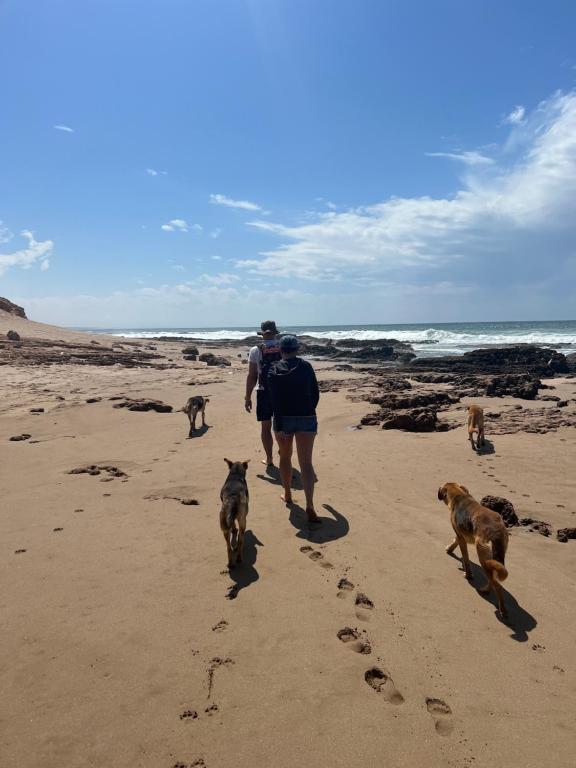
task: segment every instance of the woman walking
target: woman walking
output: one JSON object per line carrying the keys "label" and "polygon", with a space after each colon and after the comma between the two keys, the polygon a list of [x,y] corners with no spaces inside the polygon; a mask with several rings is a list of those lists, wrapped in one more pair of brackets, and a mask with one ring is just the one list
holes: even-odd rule
{"label": "woman walking", "polygon": [[315,373],[311,365],[297,355],[299,343],[294,335],[286,335],[281,338],[279,347],[282,359],[272,365],[268,374],[268,387],[272,402],[273,416],[273,428],[279,450],[280,461],[279,468],[284,491],[283,499],[287,505],[292,503],[291,487],[293,442],[295,437],[298,458],[306,501],[306,511],[309,522],[316,523],[320,522],[314,508],[313,500],[316,477],[312,461],[313,446],[317,432],[316,406],[319,400],[319,391]]}

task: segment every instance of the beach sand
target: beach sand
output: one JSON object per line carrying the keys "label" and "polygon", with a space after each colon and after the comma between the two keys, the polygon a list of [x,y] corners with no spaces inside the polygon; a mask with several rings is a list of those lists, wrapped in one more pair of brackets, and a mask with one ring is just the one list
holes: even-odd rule
{"label": "beach sand", "polygon": [[[468,446],[464,428],[426,435],[355,427],[371,406],[346,398],[356,374],[323,372],[325,364],[315,364],[321,378],[345,378],[343,389],[321,395],[316,453],[317,508],[325,524],[311,531],[305,526],[302,491],[293,491],[298,506],[289,511],[281,502],[278,481],[264,471],[257,421],[242,408],[246,368],[233,349],[231,368],[210,368],[194,362],[170,370],[66,365],[0,367],[0,539],[1,543],[0,764],[6,768],[171,768],[175,766],[218,768],[364,766],[372,768],[502,766],[569,768],[574,765],[576,684],[575,633],[576,540],[562,543],[522,528],[513,529],[507,562],[506,601],[511,615],[507,624],[498,618],[493,598],[483,598],[465,579],[459,563],[443,551],[452,538],[447,507],[436,499],[438,486],[449,479],[465,483],[478,500],[487,493],[511,499],[519,516],[546,520],[555,528],[575,525],[576,430],[492,436],[495,452],[477,457]],[[218,522],[220,488],[227,474],[224,459],[249,460],[250,507],[244,566],[227,574],[225,545]],[[209,428],[189,440],[186,415],[177,411],[192,394],[211,395],[206,415]],[[174,413],[136,412],[112,408],[118,395],[156,398],[174,406]],[[67,474],[72,469],[92,464],[119,468],[127,476]],[[2,316],[0,334],[10,327],[27,335],[30,323]],[[558,395],[574,397],[576,380],[555,380]],[[157,346],[180,363],[181,344],[165,342]],[[495,411],[515,401],[506,398],[477,401]],[[43,328],[37,334],[64,338],[62,329]],[[344,628],[356,629],[352,643],[338,638]],[[461,404],[449,416],[465,423]],[[17,443],[8,438],[25,433],[32,437]]]}

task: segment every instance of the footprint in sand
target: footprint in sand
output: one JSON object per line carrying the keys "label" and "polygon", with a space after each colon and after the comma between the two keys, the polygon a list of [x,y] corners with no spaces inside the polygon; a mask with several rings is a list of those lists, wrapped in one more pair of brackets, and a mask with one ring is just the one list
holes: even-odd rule
{"label": "footprint in sand", "polygon": [[306,546],[300,547],[300,551],[305,554],[307,554],[310,559],[314,561],[318,561],[322,568],[333,568],[333,564],[329,562],[324,560],[324,557],[322,553],[313,549],[310,545],[304,545]]}
{"label": "footprint in sand", "polygon": [[372,653],[371,645],[368,639],[361,634],[358,630],[349,627],[345,627],[338,631],[337,634],[338,639],[354,652],[366,655]]}
{"label": "footprint in sand", "polygon": [[212,627],[212,631],[215,632],[220,632],[218,633],[225,631],[229,625],[227,621],[225,620],[220,620],[217,624]]}
{"label": "footprint in sand", "polygon": [[357,618],[364,621],[368,621],[370,612],[374,609],[374,604],[364,593],[358,592],[356,596],[355,604],[356,608],[356,614]]}
{"label": "footprint in sand", "polygon": [[214,703],[205,709],[205,713],[209,716],[216,714],[219,710],[218,706]]}
{"label": "footprint in sand", "polygon": [[338,588],[337,597],[341,599],[345,599],[348,595],[348,593],[354,589],[354,584],[347,579],[342,577],[338,583]]}
{"label": "footprint in sand", "polygon": [[389,673],[386,672],[377,667],[373,667],[366,671],[364,676],[367,683],[370,687],[374,689],[377,693],[382,694],[387,701],[392,704],[399,705],[404,702],[404,696],[397,690]]}
{"label": "footprint in sand", "polygon": [[26,552],[28,550],[24,549],[18,549],[16,550],[15,550],[14,554],[21,554]]}
{"label": "footprint in sand", "polygon": [[426,698],[426,706],[434,721],[435,730],[439,735],[446,736],[450,735],[454,726],[451,715],[452,711],[449,705],[442,700],[435,698]]}
{"label": "footprint in sand", "polygon": [[182,720],[192,719],[196,719],[198,718],[198,714],[196,711],[192,710],[185,710],[180,716],[181,721]]}
{"label": "footprint in sand", "polygon": [[206,768],[206,762],[201,758],[195,760],[191,763],[176,762],[171,768]]}

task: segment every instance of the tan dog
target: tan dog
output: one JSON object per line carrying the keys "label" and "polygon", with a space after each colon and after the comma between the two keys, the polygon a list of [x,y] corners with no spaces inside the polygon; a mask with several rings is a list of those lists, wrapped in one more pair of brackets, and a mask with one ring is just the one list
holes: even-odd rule
{"label": "tan dog", "polygon": [[438,499],[445,502],[451,513],[451,521],[456,537],[446,550],[450,555],[458,545],[462,554],[462,558],[467,580],[472,578],[467,547],[467,543],[475,543],[479,561],[489,582],[478,591],[486,593],[493,589],[497,597],[500,614],[505,618],[507,613],[503,600],[503,592],[500,583],[509,576],[504,564],[509,535],[501,516],[496,512],[484,507],[474,500],[465,486],[450,482],[440,487],[438,491]]}
{"label": "tan dog", "polygon": [[[222,504],[220,514],[220,526],[226,541],[229,568],[233,566],[233,553],[236,552],[236,563],[242,563],[244,536],[248,511],[249,494],[246,480],[246,476],[249,460],[242,462],[233,462],[228,459],[224,459],[229,468],[229,473],[220,493]],[[238,525],[238,531],[236,527],[236,521]]]}
{"label": "tan dog", "polygon": [[[471,405],[468,409],[468,422],[467,426],[468,430],[468,438],[471,443],[472,449],[477,451],[485,445],[484,428],[484,413],[482,407],[475,405]],[[474,442],[474,431],[478,434],[476,445]]]}
{"label": "tan dog", "polygon": [[182,410],[188,416],[190,424],[189,434],[188,437],[191,438],[196,428],[196,418],[198,413],[201,413],[202,423],[202,427],[206,426],[205,419],[205,411],[206,405],[209,401],[209,397],[199,396],[196,396],[189,398],[186,404]]}

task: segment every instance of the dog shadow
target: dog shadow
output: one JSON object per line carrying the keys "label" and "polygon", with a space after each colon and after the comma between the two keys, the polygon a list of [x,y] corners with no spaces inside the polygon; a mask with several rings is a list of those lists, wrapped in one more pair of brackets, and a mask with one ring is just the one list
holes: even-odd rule
{"label": "dog shadow", "polygon": [[192,439],[199,438],[205,435],[208,430],[210,429],[210,425],[205,424],[196,429],[188,435],[187,439]]}
{"label": "dog shadow", "polygon": [[349,531],[349,524],[347,518],[335,509],[330,504],[323,504],[322,507],[330,513],[331,517],[319,515],[320,524],[311,524],[308,520],[305,509],[293,502],[290,506],[289,521],[297,531],[296,537],[318,544],[334,541],[347,535]]}
{"label": "dog shadow", "polygon": [[228,573],[233,583],[228,588],[226,597],[231,600],[235,599],[242,590],[248,587],[259,579],[259,574],[255,567],[257,556],[257,546],[263,546],[263,544],[249,529],[245,531],[243,553],[243,560],[241,564],[237,564],[228,569]]}
{"label": "dog shadow", "polygon": [[[265,474],[257,474],[258,478],[275,485],[282,485],[279,468],[274,465],[268,465],[265,470]],[[292,474],[291,489],[300,491],[303,490],[301,475],[300,471],[293,467]]]}
{"label": "dog shadow", "polygon": [[[478,587],[482,586],[486,583],[486,579],[483,569],[474,562],[470,562],[472,577],[471,586],[475,588],[480,597],[495,607],[495,614],[498,621],[508,627],[512,630],[511,639],[520,642],[524,642],[528,641],[529,637],[528,633],[532,631],[537,625],[537,620],[530,613],[520,606],[516,599],[502,586],[504,602],[508,612],[507,618],[503,618],[498,610],[495,596],[492,590],[487,593],[478,592]],[[462,558],[452,552],[450,556],[462,563]]]}
{"label": "dog shadow", "polygon": [[476,452],[478,456],[485,455],[495,454],[495,448],[493,442],[484,438],[484,445],[476,447]]}

